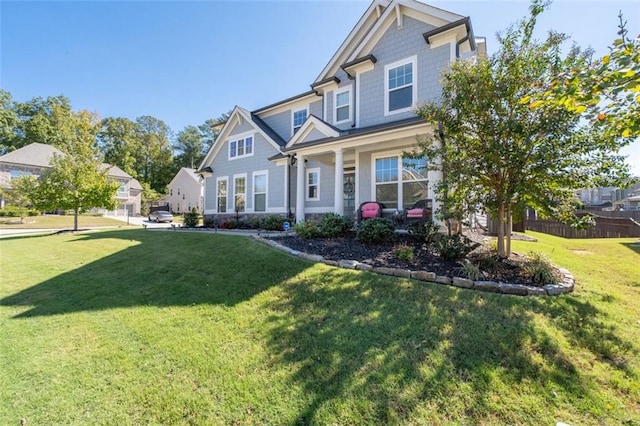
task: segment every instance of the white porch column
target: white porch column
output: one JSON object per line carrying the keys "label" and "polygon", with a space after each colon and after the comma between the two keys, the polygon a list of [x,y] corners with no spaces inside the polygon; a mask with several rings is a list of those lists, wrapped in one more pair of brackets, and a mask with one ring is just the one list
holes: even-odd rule
{"label": "white porch column", "polygon": [[440,206],[435,189],[439,184],[442,180],[443,174],[441,170],[429,170],[427,176],[428,174],[428,191],[427,198],[432,199],[432,220],[436,223],[441,223],[436,218],[436,213]]}
{"label": "white porch column", "polygon": [[296,222],[300,222],[305,220],[305,158],[301,155],[297,155],[297,165],[296,206],[295,216],[296,218]]}
{"label": "white porch column", "polygon": [[335,149],[335,170],[334,174],[335,178],[334,191],[334,213],[342,216],[344,213],[344,205],[343,186],[344,174],[343,153],[342,149]]}

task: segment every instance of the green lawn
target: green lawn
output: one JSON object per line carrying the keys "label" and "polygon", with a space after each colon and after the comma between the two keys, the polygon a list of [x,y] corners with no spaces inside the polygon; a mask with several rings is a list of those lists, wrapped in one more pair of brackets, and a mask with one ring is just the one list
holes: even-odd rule
{"label": "green lawn", "polygon": [[[26,217],[22,224],[19,217],[0,217],[0,229],[36,229],[40,228],[45,229],[51,228],[60,229],[73,229],[74,215],[43,215],[39,216]],[[126,222],[106,217],[83,215],[78,216],[78,224],[79,228],[88,227],[99,227],[116,226],[121,227],[126,226]]]}
{"label": "green lawn", "polygon": [[640,248],[634,240],[568,240],[536,234],[539,243],[515,242],[515,251],[541,250],[576,274],[577,288],[573,294],[559,297],[502,296],[329,267],[292,258],[247,238],[215,234],[115,230],[96,233],[0,239],[0,424],[16,424],[25,417],[30,425],[48,424],[529,424],[552,425],[560,421],[575,425],[640,425]]}

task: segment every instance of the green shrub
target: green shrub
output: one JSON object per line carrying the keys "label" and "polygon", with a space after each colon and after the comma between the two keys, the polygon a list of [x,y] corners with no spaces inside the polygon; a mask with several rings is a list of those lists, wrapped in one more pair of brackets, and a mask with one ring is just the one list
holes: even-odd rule
{"label": "green shrub", "polygon": [[353,226],[353,221],[348,217],[339,215],[335,213],[326,213],[321,218],[319,226],[321,236],[329,238],[343,236],[351,230]]}
{"label": "green shrub", "polygon": [[184,215],[183,222],[185,226],[189,228],[196,228],[199,222],[199,215],[196,209],[194,207],[189,213],[185,213]]}
{"label": "green shrub", "polygon": [[320,236],[320,231],[317,225],[311,222],[306,222],[302,221],[294,225],[294,230],[297,236],[304,238],[316,238]]}
{"label": "green shrub", "polygon": [[461,267],[456,268],[456,273],[461,277],[466,278],[472,280],[479,280],[481,276],[481,272],[479,266],[476,265],[468,261],[463,262]]}
{"label": "green shrub", "polygon": [[484,271],[492,271],[497,267],[500,260],[496,253],[491,251],[486,251],[479,253],[474,257],[475,261],[480,269]]}
{"label": "green shrub", "polygon": [[284,222],[288,220],[283,217],[276,215],[272,215],[262,218],[260,223],[260,227],[265,230],[274,231],[282,231]]}
{"label": "green shrub", "polygon": [[394,235],[394,224],[390,219],[377,217],[361,221],[358,227],[355,239],[365,244],[388,244],[392,242]]}
{"label": "green shrub", "polygon": [[249,229],[257,229],[261,228],[261,222],[260,217],[255,216],[251,216],[245,223],[245,226]]}
{"label": "green shrub", "polygon": [[409,246],[405,244],[399,244],[394,247],[393,252],[396,257],[400,260],[407,261],[412,261],[414,258],[414,252],[413,247]]}
{"label": "green shrub", "polygon": [[211,216],[206,216],[208,217],[204,217],[203,222],[204,227],[208,228],[212,228],[215,227],[215,218]]}
{"label": "green shrub", "polygon": [[238,224],[239,223],[235,220],[230,219],[226,219],[222,221],[219,227],[221,228],[219,229],[236,229]]}
{"label": "green shrub", "polygon": [[439,227],[436,223],[431,221],[425,222],[418,221],[410,223],[407,229],[409,235],[414,241],[424,243],[430,244],[435,241],[439,234]]}
{"label": "green shrub", "polygon": [[464,258],[476,248],[480,246],[480,244],[474,242],[467,237],[461,234],[455,234],[451,235],[440,235],[434,242],[434,248],[440,257],[446,260],[460,260]]}
{"label": "green shrub", "polygon": [[532,252],[528,252],[527,259],[523,267],[528,278],[534,283],[539,285],[550,284],[556,284],[558,280],[553,267],[547,257],[540,253]]}

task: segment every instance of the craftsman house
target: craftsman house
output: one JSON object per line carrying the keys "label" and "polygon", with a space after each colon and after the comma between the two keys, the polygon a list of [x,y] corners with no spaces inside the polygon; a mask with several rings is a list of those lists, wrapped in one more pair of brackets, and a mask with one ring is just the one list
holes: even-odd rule
{"label": "craftsman house", "polygon": [[415,114],[414,108],[422,102],[440,97],[440,74],[452,61],[484,51],[484,39],[475,39],[469,18],[413,0],[374,0],[325,67],[310,85],[311,90],[253,111],[237,106],[197,171],[204,179],[204,216],[264,214],[285,214],[301,221],[325,212],[352,215],[359,204],[365,201],[378,201],[384,205],[386,214],[401,212],[419,200],[434,199],[433,185],[440,179],[439,172],[428,170],[425,159],[403,159],[403,152],[410,151],[420,135],[433,134],[433,128]]}
{"label": "craftsman house", "polygon": [[[10,188],[12,179],[22,176],[33,175],[39,177],[43,170],[50,167],[50,162],[54,155],[66,155],[53,146],[39,143],[32,143],[26,146],[6,154],[0,157],[0,186],[4,188]],[[118,167],[103,163],[101,167],[108,170],[109,177],[121,184],[116,195],[119,205],[115,210],[109,211],[97,208],[97,212],[113,216],[139,215],[140,213],[142,187],[138,181]],[[4,208],[4,200],[0,200],[0,208]]]}

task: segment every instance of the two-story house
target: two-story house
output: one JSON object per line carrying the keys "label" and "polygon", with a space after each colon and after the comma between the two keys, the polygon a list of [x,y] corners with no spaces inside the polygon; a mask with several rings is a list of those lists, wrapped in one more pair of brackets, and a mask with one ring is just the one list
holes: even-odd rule
{"label": "two-story house", "polygon": [[199,176],[195,174],[195,169],[182,167],[167,186],[167,195],[162,198],[161,202],[165,203],[170,211],[174,213],[189,213],[194,207],[200,213],[202,212],[203,194],[203,185]]}
{"label": "two-story house", "polygon": [[[50,168],[50,162],[55,155],[64,156],[63,152],[53,146],[39,143],[32,143],[26,146],[6,154],[0,157],[0,187],[11,188],[11,180],[21,176],[33,175],[39,177],[44,169]],[[108,170],[109,177],[118,182],[120,186],[116,195],[119,205],[116,210],[108,211],[101,209],[95,210],[104,214],[123,216],[140,214],[142,187],[138,181],[118,167],[103,163],[100,168]],[[0,198],[0,208],[4,208],[4,200]]]}
{"label": "two-story house", "polygon": [[439,80],[442,72],[453,61],[462,56],[469,56],[485,48],[474,36],[470,19],[414,0],[374,0],[326,66],[311,84],[311,90],[253,111],[237,106],[201,164],[199,173],[205,177],[204,215],[249,214],[273,213],[295,215],[296,222],[327,211],[349,216],[363,201],[377,201],[384,204],[388,212],[402,211],[419,199],[434,199],[434,186],[441,177],[439,172],[428,169],[425,159],[403,159],[403,152],[411,151],[420,136],[433,133],[433,128],[415,114],[414,108],[426,100],[437,100],[441,92]]}

